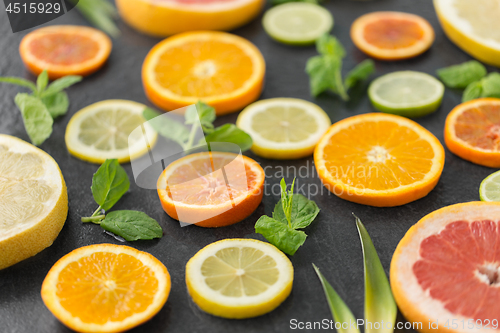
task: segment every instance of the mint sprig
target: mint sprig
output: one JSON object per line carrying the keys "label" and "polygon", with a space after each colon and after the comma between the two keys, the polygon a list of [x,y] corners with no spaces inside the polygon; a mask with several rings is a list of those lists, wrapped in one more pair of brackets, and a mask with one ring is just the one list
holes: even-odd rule
{"label": "mint sprig", "polygon": [[21,112],[24,124],[29,137],[32,143],[37,146],[43,143],[52,133],[53,118],[66,114],[69,106],[69,99],[67,95],[63,90],[76,83],[82,80],[82,76],[66,76],[54,81],[49,85],[48,73],[45,69],[37,78],[36,85],[30,81],[16,77],[0,77],[0,82],[17,85],[31,90],[31,94],[25,93],[18,93],[15,97],[15,103]]}
{"label": "mint sprig", "polygon": [[479,80],[484,77],[487,73],[486,69],[480,62],[473,60],[460,64],[451,66],[439,69],[436,72],[438,76],[445,85],[450,88],[458,88],[463,89],[472,83]]}
{"label": "mint sprig", "polygon": [[[111,36],[116,38],[120,35],[120,31],[116,25],[114,20],[118,18],[118,14],[117,10],[112,3],[106,0],[79,0],[76,8],[82,15],[86,20],[99,29],[105,32]],[[70,0],[74,3],[76,3],[76,0]]]}
{"label": "mint sprig", "polygon": [[272,218],[264,215],[255,223],[255,232],[261,234],[272,244],[285,253],[293,255],[305,241],[307,236],[304,232],[297,229],[304,229],[312,223],[320,211],[316,203],[300,194],[293,194],[295,178],[293,182],[290,190],[287,190],[287,186],[283,178],[280,183],[281,189],[281,199],[275,206]]}

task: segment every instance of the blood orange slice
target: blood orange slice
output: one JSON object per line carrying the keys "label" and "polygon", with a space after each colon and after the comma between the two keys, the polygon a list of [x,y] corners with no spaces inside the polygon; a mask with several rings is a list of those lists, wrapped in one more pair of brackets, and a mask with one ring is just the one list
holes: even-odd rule
{"label": "blood orange slice", "polygon": [[411,14],[399,12],[374,12],[362,16],[355,20],[351,27],[351,37],[354,43],[360,50],[373,57],[383,60],[397,60],[409,58],[419,55],[428,49],[432,44],[435,37],[433,28],[426,20],[419,16]]}
{"label": "blood orange slice", "polygon": [[488,325],[491,332],[498,332],[498,322],[500,314],[500,203],[472,202],[445,207],[426,216],[410,229],[398,245],[391,264],[391,285],[397,304],[408,321],[422,323],[421,332],[436,332],[436,324],[432,327],[431,323],[439,323],[439,331],[458,332],[477,332]]}

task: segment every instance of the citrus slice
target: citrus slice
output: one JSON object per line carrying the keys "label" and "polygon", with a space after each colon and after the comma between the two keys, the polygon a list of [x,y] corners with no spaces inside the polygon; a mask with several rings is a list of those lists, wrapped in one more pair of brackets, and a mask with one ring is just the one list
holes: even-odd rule
{"label": "citrus slice", "polygon": [[434,6],[441,25],[448,38],[463,50],[475,58],[488,64],[500,67],[500,35],[497,28],[500,9],[498,2],[489,0],[477,0],[473,1],[465,0],[434,0]]}
{"label": "citrus slice", "polygon": [[53,243],[65,223],[68,211],[68,201],[66,185],[58,165],[48,154],[30,144],[11,136],[0,134],[0,266],[0,270],[35,255]]}
{"label": "citrus slice", "polygon": [[448,114],[445,125],[444,133],[444,137],[446,145],[450,151],[464,159],[480,165],[496,168],[500,167],[500,99],[492,98],[483,98],[474,100],[461,104],[456,107]]}
{"label": "citrus slice", "polygon": [[305,100],[290,98],[275,98],[255,102],[244,109],[237,118],[237,126],[249,134],[253,140],[252,152],[260,156],[272,159],[296,159],[305,157],[312,154],[317,143],[331,124],[329,117],[319,106]]}
{"label": "citrus slice", "polygon": [[186,266],[186,282],[189,293],[197,305],[204,311],[213,315],[228,318],[238,319],[256,317],[272,311],[277,307],[287,298],[291,291],[293,282],[294,272],[291,262],[284,254],[271,244],[251,239],[226,239],[211,244],[205,247],[189,260]]}
{"label": "citrus slice", "polygon": [[424,52],[429,49],[433,42],[435,37],[433,28],[428,21],[421,17],[413,14],[398,12],[373,12],[362,16],[355,20],[351,27],[351,38],[356,46],[365,53],[375,58],[383,60],[399,60],[414,57]]}
{"label": "citrus slice", "polygon": [[426,196],[437,184],[444,166],[444,149],[436,137],[420,125],[406,118],[389,114],[373,113],[355,116],[339,121],[330,127],[316,147],[314,154],[315,165],[319,176],[323,183],[332,193],[346,200],[367,205],[383,207],[402,205]]}
{"label": "citrus slice", "polygon": [[157,185],[158,193],[163,208],[170,217],[185,223],[194,224],[203,227],[220,227],[230,225],[241,221],[250,215],[258,206],[262,199],[265,173],[258,163],[248,157],[231,153],[215,152],[204,152],[186,156],[168,165],[159,177]]}
{"label": "citrus slice", "polygon": [[330,31],[333,26],[333,18],[328,10],[320,6],[310,3],[293,2],[277,6],[270,9],[265,13],[262,21],[264,29],[270,37],[280,42],[293,45],[303,45],[312,44],[322,35]]}
{"label": "citrus slice", "polygon": [[494,202],[500,201],[500,171],[497,171],[484,179],[481,183],[479,192],[481,201]]}
{"label": "citrus slice", "polygon": [[261,0],[165,0],[161,1],[153,0],[117,0],[116,3],[119,13],[123,20],[136,29],[144,33],[156,36],[167,36],[188,31],[207,30],[231,30],[241,26],[249,22],[260,13],[264,5],[265,1]]}
{"label": "citrus slice", "polygon": [[374,107],[380,111],[408,117],[420,117],[436,111],[441,104],[444,93],[444,85],[438,80],[432,76],[425,73],[410,71],[400,71],[387,74],[378,78],[371,83],[368,93],[370,99]]}
{"label": "citrus slice", "polygon": [[98,70],[105,62],[108,58],[112,47],[111,41],[105,34],[98,30],[90,27],[65,25],[57,25],[37,29],[25,36],[22,40],[20,46],[20,54],[23,61],[27,68],[32,72],[37,75],[46,69],[50,79],[54,79],[68,75],[79,75],[86,76]]}
{"label": "citrus slice", "polygon": [[163,306],[167,300],[171,286],[170,276],[165,266],[157,259],[148,253],[139,251],[127,246],[108,244],[97,244],[83,247],[75,250],[58,260],[50,270],[42,284],[41,295],[46,306],[53,314],[57,318],[68,327],[79,332],[121,332],[139,325],[152,318]]}
{"label": "citrus slice", "polygon": [[[142,113],[146,106],[142,104],[125,100],[105,100],[88,106],[79,111],[71,118],[66,129],[65,139],[68,151],[77,158],[93,163],[101,164],[107,159],[117,159],[121,163],[127,162],[144,154],[156,143],[157,133],[143,117]],[[141,130],[133,131],[140,126]]]}
{"label": "citrus slice", "polygon": [[192,32],[179,34],[166,39],[155,46],[149,53],[144,62],[142,70],[142,78],[146,94],[151,101],[159,107],[168,110],[172,110],[192,104],[201,100],[215,108],[218,116],[224,114],[240,110],[244,107],[258,98],[262,90],[265,68],[264,58],[260,52],[252,43],[238,36],[221,32]]}
{"label": "citrus slice", "polygon": [[476,332],[485,331],[498,332],[498,320],[500,312],[500,267],[498,241],[500,237],[500,203],[470,202],[445,207],[427,215],[409,230],[397,247],[391,263],[390,275],[391,285],[395,299],[403,315],[409,322],[419,323],[421,332]]}

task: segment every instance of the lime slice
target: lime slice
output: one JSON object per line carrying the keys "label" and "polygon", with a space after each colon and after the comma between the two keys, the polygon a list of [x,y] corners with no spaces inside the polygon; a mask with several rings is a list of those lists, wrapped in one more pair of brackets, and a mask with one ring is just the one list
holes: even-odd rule
{"label": "lime slice", "polygon": [[268,35],[272,38],[282,43],[294,45],[305,45],[314,43],[321,35],[331,30],[333,26],[333,18],[329,11],[322,7],[311,3],[305,3],[295,2],[281,5],[271,8],[264,14],[263,21],[263,26]]}
{"label": "lime slice", "polygon": [[370,85],[368,93],[370,99],[374,107],[380,111],[408,117],[420,117],[433,112],[440,106],[444,92],[444,85],[434,77],[424,73],[412,71],[401,71],[388,74],[378,78]]}
{"label": "lime slice", "polygon": [[500,171],[497,171],[484,179],[481,183],[479,191],[481,201],[494,202],[500,202]]}

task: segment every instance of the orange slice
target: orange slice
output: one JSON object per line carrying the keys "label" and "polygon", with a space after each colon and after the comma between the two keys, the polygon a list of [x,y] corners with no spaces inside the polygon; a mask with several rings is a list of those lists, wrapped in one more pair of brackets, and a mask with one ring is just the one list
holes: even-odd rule
{"label": "orange slice", "polygon": [[157,187],[162,207],[169,216],[184,223],[194,224],[204,227],[220,227],[230,225],[241,221],[250,215],[258,206],[262,199],[265,173],[258,163],[248,157],[231,153],[214,152],[210,153],[205,152],[186,156],[170,164],[159,177]]}
{"label": "orange slice", "polygon": [[49,78],[54,79],[68,75],[79,75],[86,76],[98,70],[105,62],[109,56],[112,46],[111,41],[105,34],[98,30],[90,27],[65,25],[51,26],[38,29],[26,35],[22,40],[20,46],[20,55],[27,68],[36,75],[40,74],[45,68],[48,72]]}
{"label": "orange slice", "polygon": [[461,104],[456,107],[448,114],[445,125],[444,136],[446,145],[450,151],[464,159],[480,165],[496,168],[500,168],[500,99],[494,98],[483,98],[474,100]]}
{"label": "orange slice", "polygon": [[149,53],[144,62],[142,70],[142,78],[146,94],[151,101],[159,107],[168,110],[172,110],[189,105],[201,100],[215,108],[218,115],[238,111],[258,98],[262,91],[265,68],[264,60],[259,50],[247,40],[231,34],[220,32],[192,32],[177,35],[164,40],[155,46]]}
{"label": "orange slice", "polygon": [[328,190],[343,199],[367,205],[384,207],[402,205],[426,196],[437,184],[444,166],[444,150],[437,138],[424,128],[415,122],[406,118],[387,114],[373,113],[355,116],[342,120],[332,125],[319,142],[315,149],[314,158],[319,177]]}
{"label": "orange slice", "polygon": [[402,313],[409,322],[420,324],[419,332],[479,332],[483,331],[499,332],[498,323],[500,316],[500,240],[500,203],[469,202],[450,206],[440,209],[426,216],[410,229],[398,245],[392,260],[390,272],[391,285],[395,299]]}
{"label": "orange slice", "polygon": [[351,27],[351,37],[355,45],[363,52],[375,58],[383,60],[397,60],[410,58],[418,55],[429,49],[433,42],[435,37],[434,31],[429,22],[417,15],[399,12],[374,12],[362,16],[355,20]]}
{"label": "orange slice", "polygon": [[265,4],[265,0],[164,0],[160,1],[156,0],[117,0],[116,4],[120,14],[124,21],[141,32],[156,36],[168,36],[187,31],[206,30],[232,30],[249,22],[259,14]]}
{"label": "orange slice", "polygon": [[100,244],[83,247],[75,250],[66,255],[56,262],[47,275],[42,285],[41,295],[46,306],[60,321],[70,328],[79,332],[121,332],[134,327],[152,318],[163,306],[167,300],[171,286],[170,276],[165,266],[153,256],[130,247],[110,244]]}

